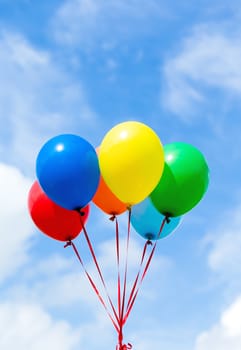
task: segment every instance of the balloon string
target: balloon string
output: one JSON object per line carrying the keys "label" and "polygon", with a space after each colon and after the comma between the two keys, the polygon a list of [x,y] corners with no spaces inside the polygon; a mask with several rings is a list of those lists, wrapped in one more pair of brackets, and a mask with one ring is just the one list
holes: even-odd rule
{"label": "balloon string", "polygon": [[117,332],[119,333],[119,327],[110,313],[108,309],[95,284],[93,280],[87,270],[83,262],[77,249],[75,245],[72,241],[68,241],[64,247],[65,248],[69,246],[71,246],[79,261],[93,289],[102,305],[107,313],[113,324]]}
{"label": "balloon string", "polygon": [[132,299],[135,291],[136,289],[137,283],[139,279],[141,272],[143,264],[146,254],[148,245],[152,245],[152,242],[149,240],[147,240],[144,246],[143,251],[139,268],[137,275],[132,288],[127,304],[126,309],[126,313],[128,309]]}
{"label": "balloon string", "polygon": [[104,280],[103,275],[102,273],[96,257],[93,247],[90,240],[86,229],[82,219],[81,212],[80,213],[80,218],[84,234],[85,237],[93,259],[98,272],[105,291],[107,297],[113,312],[117,322],[119,325],[119,318],[117,314],[112,301],[109,295],[106,284]]}
{"label": "balloon string", "polygon": [[118,313],[119,319],[120,321],[121,313],[121,288],[120,271],[120,264],[119,241],[119,226],[117,217],[115,217],[116,229],[116,247],[117,265],[117,274],[118,272],[117,281],[117,295]]}
{"label": "balloon string", "polygon": [[160,237],[162,231],[166,222],[168,222],[169,218],[166,216],[163,220],[158,234],[157,239],[150,253],[149,257],[147,261],[138,286],[133,294],[123,320],[123,324],[125,324],[129,316],[134,304],[139,291],[143,281],[149,268],[150,264],[154,254],[156,248],[157,242]]}
{"label": "balloon string", "polygon": [[120,301],[120,311],[119,326],[120,326],[118,335],[118,339],[119,343],[118,346],[119,348],[117,349],[124,350],[129,348],[125,347],[127,346],[122,344],[123,340],[123,331],[124,321],[123,323],[124,317],[124,313],[126,294],[127,277],[128,265],[128,256],[129,250],[130,232],[130,228],[131,212],[131,208],[129,208],[128,217],[128,227],[127,231],[126,248],[126,252],[125,267],[123,284],[122,301]]}

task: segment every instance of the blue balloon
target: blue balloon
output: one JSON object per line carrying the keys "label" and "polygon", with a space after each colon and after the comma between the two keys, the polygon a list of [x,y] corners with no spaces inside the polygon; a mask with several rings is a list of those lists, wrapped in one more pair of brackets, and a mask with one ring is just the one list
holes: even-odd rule
{"label": "blue balloon", "polygon": [[151,199],[148,197],[143,201],[132,207],[131,216],[131,225],[135,228],[136,232],[146,239],[152,240],[156,240],[160,238],[164,238],[174,231],[180,223],[181,217],[170,217],[168,221],[165,224],[159,237],[159,233],[160,229],[162,223],[165,216],[158,212],[152,203]]}
{"label": "blue balloon", "polygon": [[43,145],[37,157],[36,168],[37,177],[40,185],[47,196],[59,205],[67,209],[72,210],[85,207],[93,197],[97,189],[99,182],[100,174],[98,158],[94,148],[89,142],[79,136],[70,134],[64,134],[52,138]]}

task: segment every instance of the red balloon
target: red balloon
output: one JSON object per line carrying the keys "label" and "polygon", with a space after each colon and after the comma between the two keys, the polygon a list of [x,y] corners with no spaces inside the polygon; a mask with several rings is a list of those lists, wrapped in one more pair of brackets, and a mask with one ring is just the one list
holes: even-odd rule
{"label": "red balloon", "polygon": [[28,201],[28,207],[30,215],[33,221],[38,228],[44,233],[50,237],[57,240],[62,241],[69,241],[75,239],[79,234],[83,228],[82,223],[84,224],[87,220],[89,213],[89,205],[82,209],[81,210],[81,214],[76,211],[66,209],[58,205],[50,199],[48,197],[43,191],[37,181],[35,181],[32,186],[29,192]]}

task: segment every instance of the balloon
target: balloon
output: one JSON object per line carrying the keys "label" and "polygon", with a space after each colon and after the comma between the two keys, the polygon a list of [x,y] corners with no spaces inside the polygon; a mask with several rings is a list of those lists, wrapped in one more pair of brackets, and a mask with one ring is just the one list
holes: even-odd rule
{"label": "balloon", "polygon": [[169,235],[176,229],[179,224],[181,219],[180,217],[170,218],[164,225],[160,235],[159,234],[160,228],[165,216],[160,213],[154,206],[151,201],[149,197],[143,201],[132,207],[131,212],[131,223],[134,228],[138,234],[147,239],[152,240],[156,240],[160,238],[163,238]]}
{"label": "balloon", "polygon": [[[92,200],[95,205],[97,206],[106,213],[112,215],[117,215],[122,213],[126,211],[127,208],[125,204],[118,199],[109,188],[106,184],[101,174],[98,188]],[[97,155],[99,152],[99,148],[96,149]]]}
{"label": "balloon", "polygon": [[70,134],[64,134],[55,137],[46,142],[40,151],[37,158],[36,165],[36,171],[38,180],[42,188],[49,198],[64,208],[72,210],[72,209],[81,208],[87,205],[94,195],[98,186],[100,173],[97,155],[91,144],[79,136]]}
{"label": "balloon", "polygon": [[81,222],[84,224],[87,220],[89,213],[89,205],[82,209],[81,210],[84,214],[80,220],[80,215],[77,211],[69,210],[59,206],[50,199],[47,196],[42,190],[38,182],[36,180],[32,186],[29,192],[28,201],[28,207],[30,215],[33,221],[38,228],[44,233],[50,237],[60,241],[67,241],[72,240],[77,237],[83,228]]}
{"label": "balloon", "polygon": [[99,153],[99,162],[102,175],[107,185],[114,194],[124,203],[129,206],[137,203],[145,199],[156,186],[162,173],[164,165],[164,156],[163,147],[159,138],[155,132],[149,127],[139,122],[129,121],[117,125],[106,134],[100,146]]}
{"label": "balloon", "polygon": [[179,216],[189,211],[201,200],[207,189],[209,181],[209,170],[205,159],[201,152],[192,145],[178,142],[164,146],[165,162],[164,171],[157,186],[151,194],[151,200],[159,212],[173,216]]}
{"label": "balloon", "polygon": [[95,205],[96,205],[102,210],[106,213],[112,215],[118,215],[126,211],[127,210],[127,206],[116,197],[111,191],[106,184],[102,176],[100,176],[100,179],[98,188],[92,200]]}

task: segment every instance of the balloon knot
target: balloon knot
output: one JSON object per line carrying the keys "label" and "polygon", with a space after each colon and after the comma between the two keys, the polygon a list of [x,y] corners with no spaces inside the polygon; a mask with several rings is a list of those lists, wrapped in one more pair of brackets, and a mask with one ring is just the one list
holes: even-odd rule
{"label": "balloon knot", "polygon": [[110,221],[114,221],[116,219],[116,215],[114,213],[109,219]]}
{"label": "balloon knot", "polygon": [[80,216],[84,216],[85,214],[83,210],[82,212],[82,207],[78,207],[73,210],[77,211]]}
{"label": "balloon knot", "polygon": [[64,248],[68,248],[67,247],[72,245],[72,241],[70,239],[69,242],[68,240],[64,246]]}
{"label": "balloon knot", "polygon": [[116,350],[127,350],[132,349],[132,344],[128,343],[127,344],[119,345],[117,345]]}
{"label": "balloon knot", "polygon": [[153,245],[152,241],[151,240],[147,240],[146,244],[147,242],[147,245]]}

